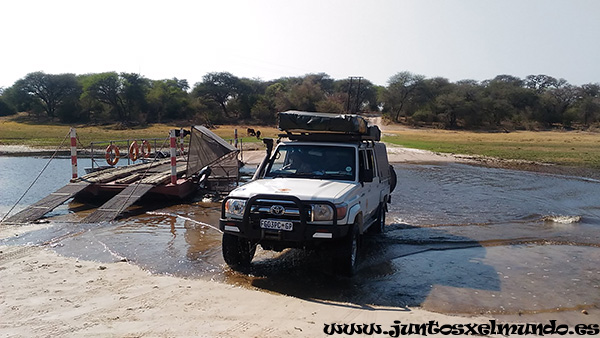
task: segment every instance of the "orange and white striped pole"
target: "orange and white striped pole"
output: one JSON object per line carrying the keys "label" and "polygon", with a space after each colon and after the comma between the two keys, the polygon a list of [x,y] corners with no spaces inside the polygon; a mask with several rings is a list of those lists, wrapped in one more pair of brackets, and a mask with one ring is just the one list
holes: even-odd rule
{"label": "orange and white striped pole", "polygon": [[176,184],[177,182],[176,158],[177,147],[176,136],[176,130],[174,129],[170,131],[170,144],[171,166],[171,184]]}
{"label": "orange and white striped pole", "polygon": [[71,147],[70,146],[71,153],[72,175],[72,179],[74,179],[78,177],[77,163],[77,148],[76,133],[76,129],[71,127],[70,131],[70,135]]}

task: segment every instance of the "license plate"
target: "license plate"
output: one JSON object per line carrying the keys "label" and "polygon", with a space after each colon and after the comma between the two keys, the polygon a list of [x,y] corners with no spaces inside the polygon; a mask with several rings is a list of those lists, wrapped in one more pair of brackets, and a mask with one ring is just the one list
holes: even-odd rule
{"label": "license plate", "polygon": [[293,223],[288,221],[281,221],[275,220],[261,219],[260,222],[260,227],[266,229],[278,230],[291,231],[293,230]]}

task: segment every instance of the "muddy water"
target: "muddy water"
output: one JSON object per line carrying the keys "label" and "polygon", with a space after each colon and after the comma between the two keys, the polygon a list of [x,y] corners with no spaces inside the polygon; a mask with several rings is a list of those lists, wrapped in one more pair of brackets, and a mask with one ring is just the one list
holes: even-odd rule
{"label": "muddy water", "polygon": [[[70,223],[84,218],[91,211],[73,203],[54,213],[49,228],[3,241],[7,243],[46,244],[61,254],[106,262],[127,260],[154,273],[209,279],[281,293],[316,301],[348,302],[361,306],[377,305],[398,307],[419,306],[439,312],[478,314],[525,314],[597,308],[600,302],[600,182],[588,179],[450,164],[440,165],[395,165],[400,184],[393,195],[385,235],[363,238],[360,273],[353,279],[337,277],[331,273],[331,262],[327,254],[292,250],[276,253],[259,250],[249,274],[234,273],[223,264],[220,248],[221,234],[217,229],[220,204],[199,198],[173,205],[153,204],[133,207],[126,217],[112,223],[94,224]],[[16,185],[2,185],[3,196],[20,194],[6,189]],[[9,199],[2,197],[1,215]],[[36,194],[47,194],[41,188]],[[41,159],[27,159],[33,163]]]}

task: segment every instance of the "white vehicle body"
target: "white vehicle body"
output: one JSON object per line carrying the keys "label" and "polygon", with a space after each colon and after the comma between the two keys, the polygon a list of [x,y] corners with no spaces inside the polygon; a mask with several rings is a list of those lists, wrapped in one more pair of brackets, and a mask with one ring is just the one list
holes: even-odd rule
{"label": "white vehicle body", "polygon": [[383,232],[385,224],[385,214],[395,182],[395,175],[388,163],[385,145],[373,140],[364,140],[359,137],[345,135],[321,136],[302,135],[279,143],[274,151],[267,149],[267,155],[259,167],[252,181],[232,191],[223,202],[220,226],[224,233],[223,242],[223,253],[226,262],[233,267],[250,264],[256,245],[260,244],[263,248],[280,251],[286,248],[316,248],[335,249],[339,254],[339,264],[345,274],[352,274],[356,268],[358,237],[368,231]]}

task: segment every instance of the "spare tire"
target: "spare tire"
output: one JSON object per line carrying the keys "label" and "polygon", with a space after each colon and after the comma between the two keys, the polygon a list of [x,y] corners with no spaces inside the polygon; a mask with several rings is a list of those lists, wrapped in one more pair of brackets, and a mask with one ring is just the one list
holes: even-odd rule
{"label": "spare tire", "polygon": [[397,184],[397,176],[395,172],[394,167],[391,165],[389,165],[390,175],[390,193],[393,192]]}

